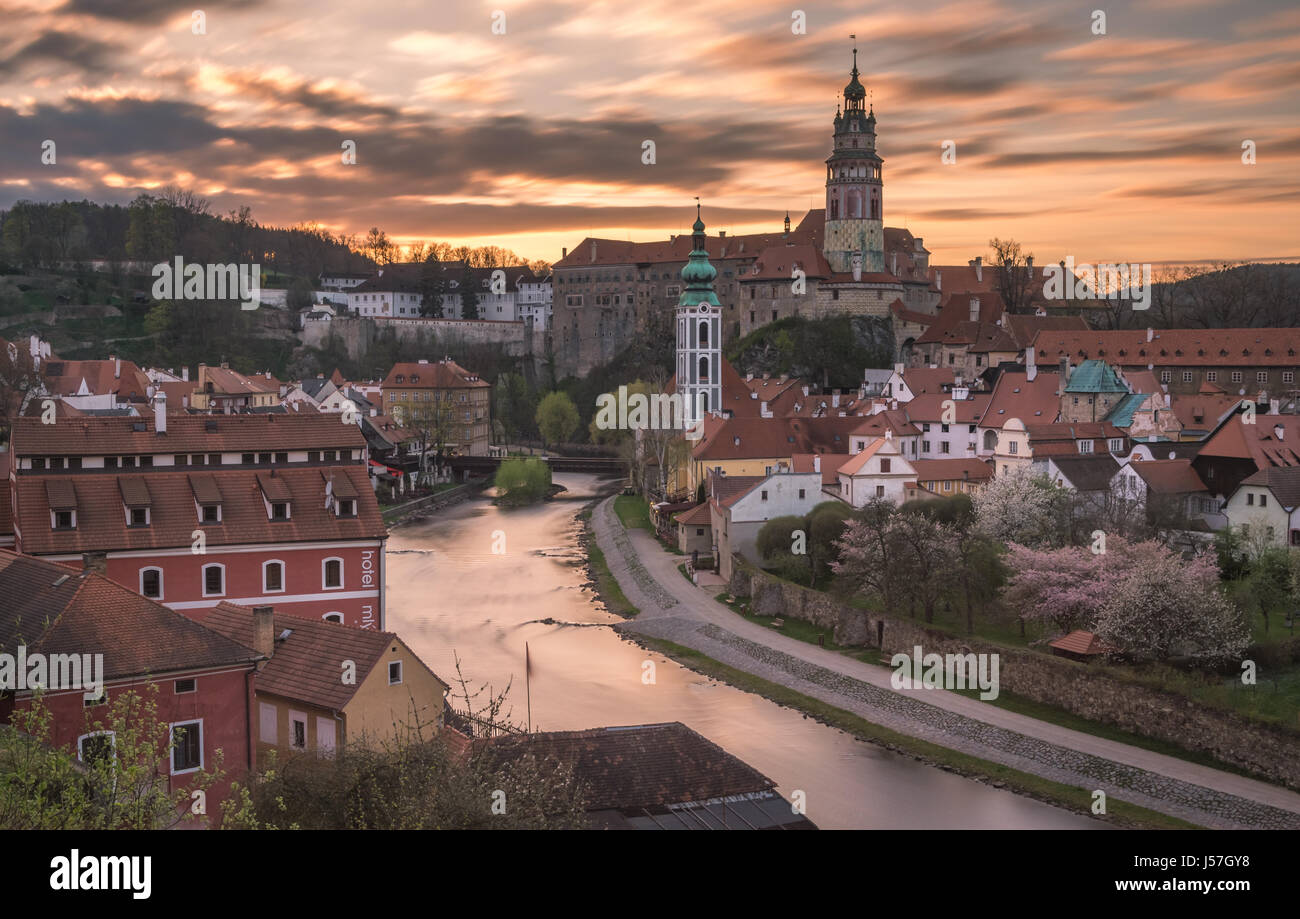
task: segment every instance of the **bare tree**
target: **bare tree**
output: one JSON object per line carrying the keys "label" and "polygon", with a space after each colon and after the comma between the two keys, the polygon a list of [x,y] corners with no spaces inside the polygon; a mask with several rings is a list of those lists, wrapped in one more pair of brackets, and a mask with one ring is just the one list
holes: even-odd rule
{"label": "bare tree", "polygon": [[1022,254],[1020,243],[1012,239],[1003,240],[998,238],[994,238],[989,241],[989,245],[993,252],[992,266],[997,273],[997,287],[1007,311],[1014,314],[1027,311],[1033,301],[1033,278],[1027,260],[1032,257],[1032,253]]}

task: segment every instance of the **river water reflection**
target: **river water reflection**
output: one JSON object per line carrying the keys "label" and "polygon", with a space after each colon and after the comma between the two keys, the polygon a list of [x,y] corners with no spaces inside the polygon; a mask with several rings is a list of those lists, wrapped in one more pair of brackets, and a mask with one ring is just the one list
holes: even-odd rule
{"label": "river water reflection", "polygon": [[[454,680],[454,651],[472,685],[487,682],[498,688],[515,679],[510,695],[515,721],[525,721],[524,646],[528,642],[533,665],[531,696],[533,729],[555,730],[676,721],[683,722],[773,779],[787,798],[796,790],[805,791],[808,817],[823,828],[1101,828],[1097,821],[956,776],[880,749],[767,700],[708,679],[622,639],[607,626],[617,621],[587,586],[579,537],[581,500],[560,500],[524,509],[500,510],[485,499],[465,503],[392,532],[386,561],[387,623],[446,681]],[[571,497],[591,496],[599,483],[591,476],[556,475]],[[655,683],[642,683],[642,663],[648,658],[656,661]],[[491,550],[503,535],[504,555]]]}

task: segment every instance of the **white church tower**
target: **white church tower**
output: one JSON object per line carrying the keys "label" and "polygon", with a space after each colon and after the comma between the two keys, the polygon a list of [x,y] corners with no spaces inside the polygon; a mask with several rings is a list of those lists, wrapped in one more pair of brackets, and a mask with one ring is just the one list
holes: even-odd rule
{"label": "white church tower", "polygon": [[682,396],[688,431],[699,423],[707,413],[721,411],[721,334],[722,308],[712,286],[717,271],[709,261],[706,247],[705,226],[700,216],[697,203],[697,219],[693,225],[693,249],[681,274],[685,286],[677,304],[676,366],[676,392]]}

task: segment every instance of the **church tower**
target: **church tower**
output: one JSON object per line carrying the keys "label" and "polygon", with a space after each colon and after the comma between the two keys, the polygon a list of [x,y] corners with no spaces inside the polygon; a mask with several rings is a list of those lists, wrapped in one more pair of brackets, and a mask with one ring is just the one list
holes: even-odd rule
{"label": "church tower", "polygon": [[854,46],[851,79],[844,91],[844,107],[842,113],[838,108],[834,121],[833,152],[827,160],[826,213],[824,253],[834,271],[841,272],[868,273],[884,271],[883,230],[882,161],[876,151],[875,115],[872,108],[866,105],[866,89],[860,81]]}
{"label": "church tower", "polygon": [[708,258],[705,231],[697,202],[697,219],[693,225],[693,245],[688,262],[680,272],[684,285],[677,307],[676,358],[676,392],[683,397],[687,430],[699,422],[706,413],[721,410],[721,306],[712,285],[717,273]]}

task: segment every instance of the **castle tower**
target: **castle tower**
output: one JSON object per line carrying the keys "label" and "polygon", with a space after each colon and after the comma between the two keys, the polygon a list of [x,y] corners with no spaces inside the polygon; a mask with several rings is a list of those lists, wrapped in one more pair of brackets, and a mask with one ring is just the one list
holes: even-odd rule
{"label": "castle tower", "polygon": [[680,273],[685,285],[677,306],[676,359],[676,390],[683,398],[688,429],[699,422],[703,415],[721,409],[721,306],[713,288],[713,282],[717,272],[708,259],[704,224],[697,205],[697,219],[693,225],[693,245],[688,262]]}
{"label": "castle tower", "polygon": [[838,108],[834,121],[833,152],[827,160],[826,211],[824,253],[835,272],[884,272],[882,162],[876,151],[875,117],[873,109],[866,105],[866,89],[859,80],[855,46],[850,81],[845,89],[843,113]]}

